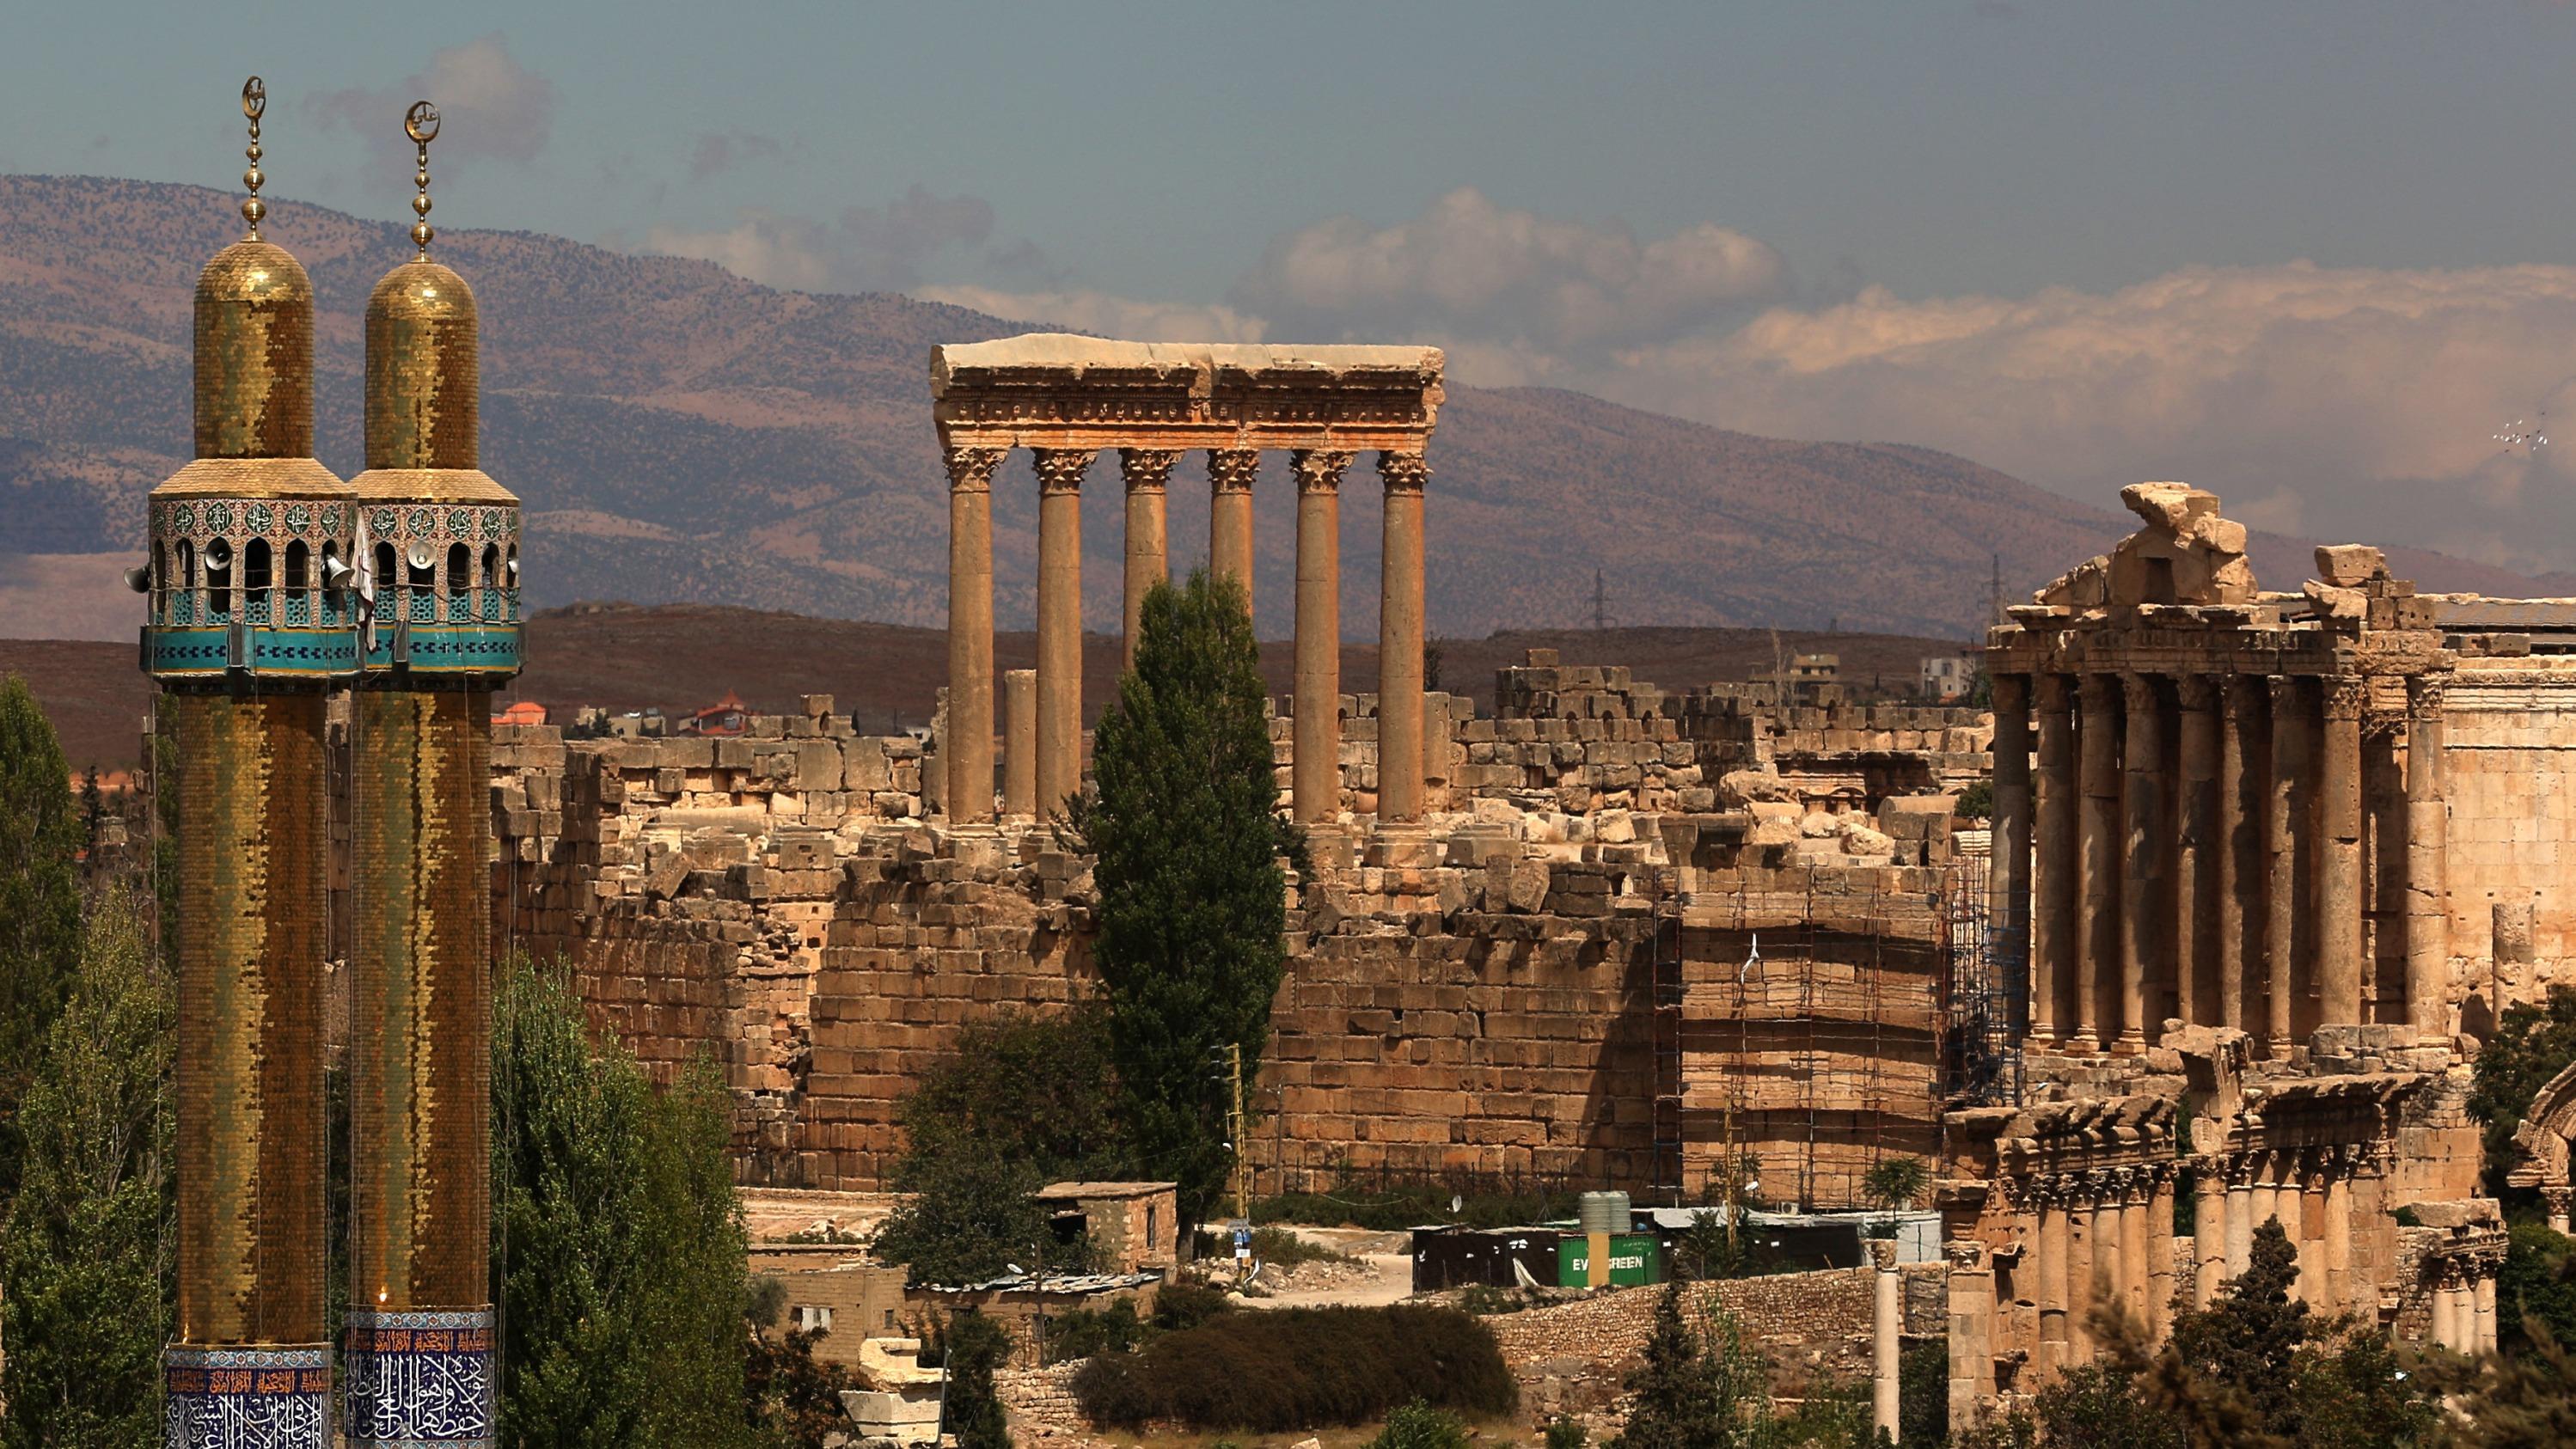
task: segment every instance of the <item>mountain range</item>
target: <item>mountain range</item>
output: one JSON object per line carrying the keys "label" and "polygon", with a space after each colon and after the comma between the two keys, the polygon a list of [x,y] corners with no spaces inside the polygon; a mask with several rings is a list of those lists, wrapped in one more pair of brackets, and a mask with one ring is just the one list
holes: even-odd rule
{"label": "mountain range", "polygon": [[[946,489],[928,404],[929,349],[1046,327],[890,294],[822,295],[768,289],[701,261],[620,252],[543,234],[461,230],[440,235],[435,254],[474,285],[483,322],[483,466],[525,501],[532,607],[591,600],[732,605],[907,625],[938,625],[945,612]],[[1901,444],[1775,440],[1643,412],[1567,391],[1451,386],[1431,448],[1429,625],[1444,636],[1593,624],[1824,627],[1963,637],[1987,615],[1994,578],[2016,599],[2127,530],[2116,507],[2074,501],[1949,454]],[[90,177],[0,176],[0,634],[124,638],[133,606],[112,597],[117,566],[140,552],[144,495],[188,450],[190,290],[202,261],[239,234],[234,196],[201,187]],[[412,252],[402,225],[275,199],[264,232],[300,257],[317,288],[317,449],[343,477],[360,470],[360,312],[376,278]],[[1034,588],[1036,487],[1023,454],[997,479],[994,516],[999,624],[1025,628]],[[1280,457],[1256,491],[1257,600],[1266,633],[1284,631],[1291,589],[1293,492]],[[1120,506],[1114,459],[1091,472],[1084,510],[1086,620],[1116,627]],[[1344,632],[1374,637],[1377,508],[1364,466],[1344,489]],[[2425,587],[2539,593],[2535,580],[2422,551],[2392,550],[2392,561]],[[1178,568],[1205,557],[1203,460],[1192,457],[1173,476],[1170,528]],[[2291,588],[2310,571],[2304,540],[2260,537],[2255,562],[2268,585]]]}

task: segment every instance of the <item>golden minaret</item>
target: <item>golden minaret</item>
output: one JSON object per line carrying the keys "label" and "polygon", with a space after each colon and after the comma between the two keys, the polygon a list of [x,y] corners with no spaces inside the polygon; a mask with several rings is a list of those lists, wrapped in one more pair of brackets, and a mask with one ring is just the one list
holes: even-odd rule
{"label": "golden minaret", "polygon": [[351,1299],[345,1337],[350,1446],[492,1443],[497,1393],[489,1287],[491,984],[489,721],[493,688],[519,669],[518,500],[478,468],[478,321],[473,293],[461,276],[430,259],[429,145],[440,125],[436,109],[422,101],[405,118],[418,153],[412,259],[393,268],[376,286],[365,311],[365,470],[352,483],[362,515],[375,612],[352,694]]}
{"label": "golden minaret", "polygon": [[177,811],[177,1321],[166,1355],[168,1444],[255,1444],[267,1449],[327,1449],[331,1442],[331,1362],[324,1315],[327,1157],[321,1014],[327,937],[326,692],[355,661],[344,598],[335,588],[354,522],[350,488],[313,458],[313,298],[308,276],[288,252],[260,238],[263,83],[254,76],[242,90],[249,133],[245,239],[219,252],[201,272],[194,298],[194,459],[149,496],[150,562],[129,576],[149,595],[142,662],[160,685],[159,718],[175,743]]}

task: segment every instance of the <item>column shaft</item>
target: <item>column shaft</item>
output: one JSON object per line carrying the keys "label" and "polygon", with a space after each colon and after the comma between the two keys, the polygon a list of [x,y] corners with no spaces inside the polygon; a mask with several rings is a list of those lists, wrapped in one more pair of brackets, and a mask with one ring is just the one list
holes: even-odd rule
{"label": "column shaft", "polygon": [[2113,676],[2087,675],[2082,678],[2079,729],[2081,809],[2081,920],[2078,931],[2075,987],[2077,1028],[2072,1045],[2082,1052],[2103,1047],[2101,974],[2106,966],[2117,973],[2125,937],[2120,924],[2119,818],[2121,810],[2119,685]]}
{"label": "column shaft", "polygon": [[2363,920],[2361,856],[2362,812],[2361,725],[2365,685],[2358,677],[2337,677],[2324,681],[2317,828],[2322,854],[2316,898],[2318,970],[2323,1024],[2362,1024]]}
{"label": "column shaft", "polygon": [[[2152,1341],[2161,1341],[2169,1330],[2178,1252],[2185,1251],[2173,1235],[2175,1174],[2170,1168],[2152,1174],[2141,1235],[2146,1247],[2145,1316]],[[2189,1265],[2184,1265],[2183,1271],[2196,1271]]]}
{"label": "column shaft", "polygon": [[2496,1277],[2491,1265],[2480,1264],[2477,1269],[2470,1292],[2473,1307],[2474,1325],[2471,1336],[2474,1344],[2473,1352],[2480,1355],[2492,1355],[2498,1347],[2498,1310]]}
{"label": "column shaft", "polygon": [[[2125,1190],[2112,1182],[2106,1174],[2099,1174],[2092,1210],[2093,1246],[2090,1279],[2091,1290],[2085,1309],[2088,1320],[2098,1308],[2126,1313],[2129,1295],[2126,1277],[2128,1254],[2123,1243],[2121,1194]],[[2088,1338],[2088,1346],[2098,1348],[2099,1336]]]}
{"label": "column shaft", "polygon": [[2224,1278],[2230,1279],[2241,1276],[2250,1267],[2250,1246],[2255,1217],[2251,1166],[2241,1160],[2230,1165],[2226,1195]]}
{"label": "column shaft", "polygon": [[2447,996],[2450,972],[2448,943],[2447,838],[2448,812],[2443,781],[2442,680],[2431,675],[2408,678],[2407,762],[2406,935],[2408,1018],[2422,1037],[2441,1037],[2449,1024]]}
{"label": "column shaft", "polygon": [[2305,795],[2299,784],[2306,769],[2310,728],[2304,690],[2296,678],[2280,677],[2270,681],[2271,767],[2265,814],[2268,872],[2265,943],[2268,986],[2266,1027],[2274,1056],[2286,1055],[2294,1037],[2294,994],[2302,984],[2298,968],[2299,918],[2304,897],[2301,878],[2300,805]]}
{"label": "column shaft", "polygon": [[1900,1432],[1901,1386],[1902,1281],[1896,1258],[1896,1243],[1885,1241],[1870,1244],[1875,1273],[1873,1340],[1873,1426],[1892,1442]]}
{"label": "column shaft", "polygon": [[2118,1277],[2122,1310],[2143,1322],[2147,1319],[2152,1275],[2148,1220],[2148,1202],[2152,1189],[2149,1183],[2138,1180],[2143,1174],[2133,1171],[2131,1179],[2122,1191],[2118,1230],[2122,1261]]}
{"label": "column shaft", "polygon": [[1994,802],[1991,833],[1988,928],[1994,967],[2012,974],[2006,977],[2015,1030],[2026,1037],[2035,1018],[2030,940],[2032,850],[2031,681],[2027,675],[1999,674],[1993,677],[1995,731],[1991,748]]}
{"label": "column shaft", "polygon": [[2093,1340],[2089,1319],[2096,1296],[2098,1237],[2094,1190],[2083,1174],[2070,1174],[2071,1183],[2065,1206],[2069,1224],[2069,1250],[2067,1254],[2067,1309],[2066,1313],[2067,1363],[2080,1364],[2091,1361]]}
{"label": "column shaft", "polygon": [[2195,1171],[2195,1266],[2194,1303],[2205,1308],[2213,1301],[2226,1272],[2229,1197],[2224,1175],[2205,1159]]}
{"label": "column shaft", "polygon": [[951,507],[949,582],[948,692],[945,723],[939,746],[946,777],[945,798],[952,821],[981,821],[991,817],[993,788],[993,587],[990,506],[990,480],[1007,451],[999,448],[957,448],[946,451]]}
{"label": "column shaft", "polygon": [[2173,933],[2177,1014],[2188,1026],[2216,1024],[2215,974],[2221,930],[2219,860],[2225,854],[2220,835],[2220,745],[2216,686],[2207,676],[2188,676],[2179,681],[2180,795],[2175,834],[2177,846],[2172,884],[2175,907]]}
{"label": "column shaft", "polygon": [[1081,790],[1082,658],[1079,484],[1093,454],[1082,450],[1042,449],[1035,452],[1040,484],[1039,567],[1037,602],[1037,704],[1036,816],[1042,819],[1060,817],[1066,800]]}
{"label": "column shaft", "polygon": [[1428,467],[1421,455],[1380,452],[1378,463],[1384,487],[1378,735],[1378,815],[1381,822],[1418,822],[1424,810],[1425,700],[1424,693],[1425,637],[1424,512]]}
{"label": "column shaft", "polygon": [[1003,811],[1009,815],[1030,817],[1035,815],[1037,744],[1037,672],[1032,669],[1015,669],[1004,673],[1004,707]]}
{"label": "column shaft", "polygon": [[2032,1045],[2043,1048],[2053,1045],[2067,1030],[2078,943],[2076,745],[2070,681],[2063,675],[2045,674],[2035,680],[2037,736],[2031,869],[2033,886],[2032,935]]}
{"label": "column shaft", "polygon": [[1298,484],[1295,615],[1292,792],[1294,817],[1301,823],[1331,819],[1340,809],[1338,485],[1352,453],[1319,449],[1296,451],[1291,457]]}
{"label": "column shaft", "polygon": [[2234,675],[2225,679],[2221,701],[2217,844],[2203,859],[2214,857],[2217,872],[2215,958],[2216,1025],[2240,1029],[2248,1027],[2246,961],[2252,944],[2258,961],[2263,914],[2259,904],[2265,881],[2258,824],[2263,814],[2261,700],[2256,683]]}
{"label": "column shaft", "polygon": [[2039,1357],[2043,1383],[2071,1363],[2069,1315],[2071,1304],[2071,1234],[2066,1199],[2052,1184],[2037,1191],[2038,1240],[2035,1261],[2040,1332]]}
{"label": "column shaft", "polygon": [[1210,573],[1233,576],[1243,587],[1247,608],[1251,607],[1253,580],[1252,486],[1257,475],[1259,452],[1251,450],[1210,450],[1207,455],[1211,486]]}
{"label": "column shaft", "polygon": [[2344,1312],[2354,1307],[2355,1294],[2351,1269],[2351,1199],[2348,1162],[2338,1161],[2330,1165],[2323,1198],[2323,1248],[2326,1300],[2331,1311]]}
{"label": "column shaft", "polygon": [[2159,908],[2165,896],[2167,838],[2163,808],[2164,774],[2160,690],[2154,677],[2132,674],[2122,677],[2126,703],[2122,804],[2123,814],[2119,1006],[2117,1040],[2122,1050],[2142,1051],[2147,1041],[2146,985],[2162,949],[2172,934],[2172,918]]}
{"label": "column shaft", "polygon": [[2429,1335],[2436,1346],[2457,1351],[2463,1350],[2463,1335],[2458,1320],[2458,1303],[2457,1290],[2448,1264],[2437,1269],[2430,1295],[2431,1322]]}
{"label": "column shaft", "polygon": [[1133,669],[1139,638],[1142,602],[1146,593],[1168,576],[1166,525],[1167,479],[1179,456],[1178,451],[1128,448],[1119,450],[1126,493],[1123,586],[1123,668]]}

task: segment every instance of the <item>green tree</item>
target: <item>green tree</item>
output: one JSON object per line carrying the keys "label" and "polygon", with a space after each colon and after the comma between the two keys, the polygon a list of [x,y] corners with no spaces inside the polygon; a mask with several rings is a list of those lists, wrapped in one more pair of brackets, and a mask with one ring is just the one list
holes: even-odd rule
{"label": "green tree", "polygon": [[1470,1438],[1464,1420],[1454,1412],[1433,1406],[1423,1399],[1417,1398],[1390,1413],[1381,1432],[1366,1445],[1364,1449],[1469,1449]]}
{"label": "green tree", "polygon": [[1012,1343],[1007,1329],[995,1319],[970,1311],[952,1314],[940,1336],[939,1347],[946,1370],[942,1413],[944,1433],[955,1435],[960,1449],[1011,1449],[1006,1416],[995,1389],[994,1373],[1007,1363]]}
{"label": "green tree", "polygon": [[[784,1281],[772,1275],[754,1280],[744,1306],[745,1344],[744,1413],[749,1424],[778,1449],[825,1449],[850,1423],[839,1396],[843,1390],[864,1386],[846,1366],[815,1358],[813,1349],[830,1331],[781,1324],[787,1297]],[[769,1331],[774,1324],[783,1328],[774,1338]]]}
{"label": "green tree", "polygon": [[70,1449],[157,1443],[160,1427],[160,1350],[171,1302],[172,1120],[169,1075],[175,1008],[171,984],[155,956],[139,902],[121,890],[103,895],[90,917],[69,1001],[53,1025],[21,1104],[24,1178],[8,1212],[0,1269],[5,1277],[6,1419],[0,1421],[0,1445]]}
{"label": "green tree", "polygon": [[1049,1016],[1009,1012],[962,1030],[953,1049],[923,1079],[901,1110],[908,1146],[892,1177],[896,1189],[913,1195],[881,1228],[872,1247],[884,1261],[906,1264],[915,1283],[959,1284],[989,1280],[1010,1266],[1082,1269],[1089,1264],[1086,1246],[1053,1243],[1045,1211],[1032,1195],[1049,1181],[1127,1176],[1129,1159],[1119,1124],[1106,1016],[1098,1007]]}
{"label": "green tree", "polygon": [[2509,1226],[2509,1247],[2498,1274],[2500,1346],[2508,1353],[2518,1353],[2535,1344],[2526,1320],[2537,1321],[2557,1344],[2576,1342],[2576,1240],[2538,1223],[2514,1223]]}
{"label": "green tree", "polygon": [[745,1415],[746,1241],[729,1171],[730,1099],[712,1067],[700,1061],[668,1089],[657,1089],[623,1047],[589,1041],[580,1002],[561,973],[517,963],[503,972],[494,1016],[495,1195],[503,1233],[494,1291],[503,1308],[503,1444],[608,1449],[675,1444],[734,1446],[754,1443]]}
{"label": "green tree", "polygon": [[1738,1406],[1730,1395],[1734,1387],[1683,1314],[1680,1283],[1668,1283],[1659,1300],[1640,1364],[1622,1382],[1635,1401],[1620,1434],[1609,1442],[1608,1449],[1728,1449],[1737,1442]]}
{"label": "green tree", "polygon": [[2480,1367],[2453,1360],[2433,1375],[2453,1394],[2457,1412],[2444,1418],[2429,1440],[2443,1449],[2560,1449],[2576,1442],[2576,1357],[2555,1340],[2546,1324],[2535,1322],[2524,1326],[2529,1350]]}
{"label": "green tree", "polygon": [[85,837],[68,770],[53,729],[22,677],[0,674],[0,1201],[15,1191],[19,1178],[20,1139],[16,1115],[81,956],[83,923],[79,856]]}
{"label": "green tree", "polygon": [[2512,1134],[2543,1085],[2576,1058],[2576,989],[2553,985],[2544,1003],[2517,1003],[2504,1010],[2494,1033],[2476,1054],[2468,1111],[2481,1122],[2490,1184],[2500,1184],[2519,1158]]}
{"label": "green tree", "polygon": [[1284,973],[1285,885],[1280,859],[1303,863],[1303,837],[1280,816],[1256,647],[1245,594],[1232,578],[1200,571],[1181,586],[1158,585],[1143,599],[1137,657],[1095,732],[1095,788],[1072,805],[1071,834],[1096,855],[1097,927],[1094,949],[1109,1009],[1109,1041],[1141,1170],[1179,1183],[1179,1212],[1186,1224],[1201,1221],[1223,1186],[1233,1156],[1224,1134],[1226,1094],[1217,1066],[1225,1046],[1240,1047],[1249,1080],[1267,1040],[1271,1007]]}

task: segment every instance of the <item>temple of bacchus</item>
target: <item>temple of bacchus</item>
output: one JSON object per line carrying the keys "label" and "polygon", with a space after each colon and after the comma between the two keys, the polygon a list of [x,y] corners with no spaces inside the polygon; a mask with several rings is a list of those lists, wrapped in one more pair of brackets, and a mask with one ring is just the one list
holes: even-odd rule
{"label": "temple of bacchus", "polygon": [[[2092,1309],[2107,1300],[2160,1327],[2176,1288],[2208,1296],[2276,1219],[2298,1249],[2303,1297],[2457,1347],[2494,1342],[2502,1220],[2483,1187],[2467,1065],[2503,1010],[2565,978],[2576,819],[2576,603],[2419,593],[2368,547],[2320,549],[2316,577],[2266,591],[2215,496],[2174,483],[2127,489],[2138,530],[2018,606],[1986,642],[1993,709],[1857,702],[1834,685],[1640,680],[1614,662],[1532,655],[1499,673],[1491,709],[1423,687],[1424,559],[1442,358],[1433,348],[1186,347],[1038,336],[938,349],[930,373],[952,510],[950,688],[930,740],[862,735],[825,697],[726,737],[572,738],[546,725],[497,729],[495,933],[573,963],[595,1016],[659,1064],[714,1047],[735,1087],[738,1175],[762,1187],[876,1188],[902,1148],[896,1105],[966,1020],[1008,1007],[1050,1009],[1091,990],[1092,877],[1047,818],[1083,779],[1076,493],[1091,460],[1118,451],[1130,650],[1140,595],[1174,566],[1162,492],[1180,450],[1209,452],[1215,567],[1248,574],[1254,459],[1289,452],[1298,491],[1295,687],[1272,723],[1283,801],[1317,840],[1312,875],[1291,881],[1289,979],[1276,1004],[1250,1158],[1262,1192],[1384,1175],[1622,1187],[1651,1203],[1705,1202],[1749,1158],[1759,1201],[1824,1210],[1862,1205],[1861,1176],[1895,1154],[1933,1163],[1956,1399],[1968,1406],[2027,1391],[2095,1351]],[[1380,678],[1356,692],[1337,676],[1336,488],[1368,452],[1387,491]],[[989,489],[1010,448],[1033,449],[1040,499],[1039,668],[996,676]],[[2536,1105],[2520,1179],[2567,1199],[2576,1079]],[[1954,809],[1978,780],[1992,780],[1992,827]]]}

